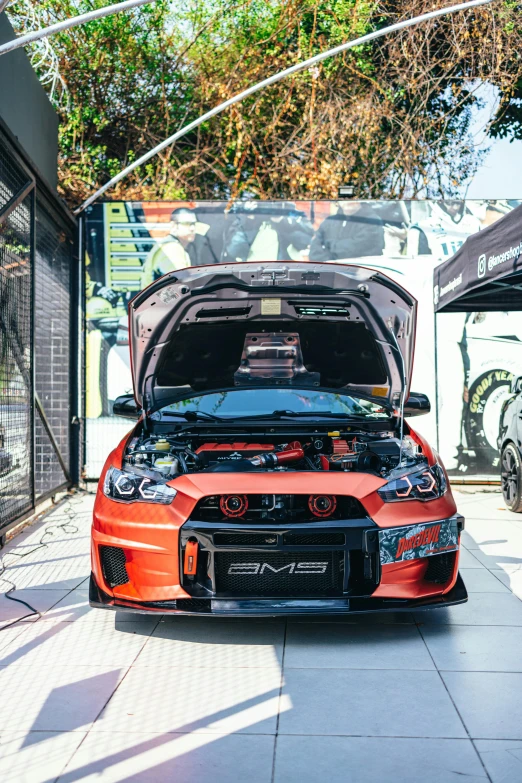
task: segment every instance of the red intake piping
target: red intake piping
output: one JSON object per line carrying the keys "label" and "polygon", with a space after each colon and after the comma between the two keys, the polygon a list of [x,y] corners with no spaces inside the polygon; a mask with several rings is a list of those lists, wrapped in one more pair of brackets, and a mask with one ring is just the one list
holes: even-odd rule
{"label": "red intake piping", "polygon": [[302,460],[304,457],[304,452],[302,448],[294,448],[283,452],[262,454],[255,457],[249,458],[249,460],[253,465],[262,467],[273,468],[279,465]]}

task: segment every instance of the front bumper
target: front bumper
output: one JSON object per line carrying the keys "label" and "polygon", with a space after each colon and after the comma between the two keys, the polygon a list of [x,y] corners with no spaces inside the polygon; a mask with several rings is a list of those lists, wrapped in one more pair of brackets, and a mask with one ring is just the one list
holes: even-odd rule
{"label": "front bumper", "polygon": [[322,616],[366,614],[376,612],[404,612],[447,607],[464,603],[468,600],[467,590],[459,572],[454,587],[445,594],[416,599],[393,599],[365,597],[330,599],[241,599],[232,601],[227,599],[182,599],[169,601],[149,602],[127,601],[111,597],[99,588],[91,574],[89,590],[89,600],[92,607],[138,614],[257,617],[316,615]]}

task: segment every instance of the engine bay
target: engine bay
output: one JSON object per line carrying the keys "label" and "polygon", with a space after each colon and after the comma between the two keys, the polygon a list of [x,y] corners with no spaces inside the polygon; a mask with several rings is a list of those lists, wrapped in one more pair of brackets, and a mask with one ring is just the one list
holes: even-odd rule
{"label": "engine bay", "polygon": [[165,482],[184,474],[199,473],[224,473],[314,471],[334,471],[368,473],[388,479],[400,464],[401,468],[420,465],[426,461],[418,444],[407,434],[402,440],[393,430],[367,431],[350,427],[337,430],[328,430],[308,428],[273,428],[256,431],[223,433],[205,428],[173,428],[169,431],[143,431],[128,442],[124,457],[124,465],[158,480],[161,476]]}

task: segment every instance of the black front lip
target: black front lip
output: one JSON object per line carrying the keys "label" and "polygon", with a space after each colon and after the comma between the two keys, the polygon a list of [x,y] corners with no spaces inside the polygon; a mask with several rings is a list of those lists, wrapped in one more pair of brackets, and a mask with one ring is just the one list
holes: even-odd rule
{"label": "black front lip", "polygon": [[[211,609],[191,611],[177,608],[176,601],[164,602],[159,606],[154,602],[123,601],[109,596],[100,589],[91,573],[89,592],[89,602],[92,607],[139,614],[214,616],[235,616],[248,617],[317,615],[322,616],[363,614],[385,612],[409,612],[437,608],[443,608],[468,602],[468,594],[460,573],[459,572],[455,586],[446,594],[413,600],[366,598],[328,599],[296,599],[295,601],[283,599],[236,599],[232,602],[225,599],[212,599]],[[217,606],[220,602],[224,605],[233,603],[235,608],[221,609]],[[205,600],[204,606],[211,602]]]}

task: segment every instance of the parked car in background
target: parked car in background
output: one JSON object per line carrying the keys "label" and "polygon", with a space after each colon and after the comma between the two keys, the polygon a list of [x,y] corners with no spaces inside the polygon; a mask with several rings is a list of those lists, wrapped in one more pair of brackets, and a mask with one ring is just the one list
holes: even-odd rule
{"label": "parked car in background", "polygon": [[507,507],[513,512],[522,512],[522,456],[521,452],[522,442],[522,376],[513,377],[510,397],[504,402],[501,413],[498,443],[501,456],[501,477],[503,497]]}

